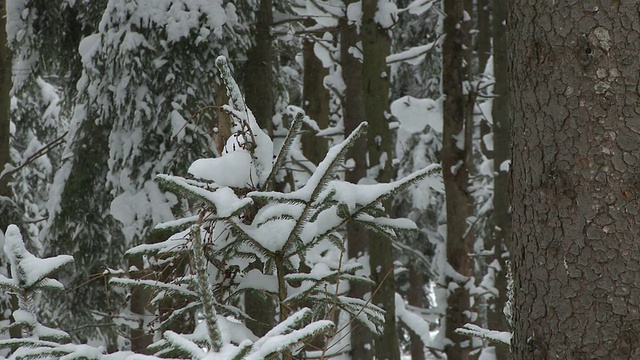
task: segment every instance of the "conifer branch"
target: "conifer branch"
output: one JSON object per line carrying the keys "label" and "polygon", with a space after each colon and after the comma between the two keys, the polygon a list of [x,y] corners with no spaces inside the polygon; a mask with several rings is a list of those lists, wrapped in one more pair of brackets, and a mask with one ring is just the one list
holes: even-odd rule
{"label": "conifer branch", "polygon": [[278,172],[281,168],[287,156],[291,146],[299,133],[302,125],[305,114],[302,109],[296,108],[296,113],[295,113],[293,121],[285,139],[281,148],[277,156],[271,171],[266,181],[265,182],[265,186],[268,191],[272,191],[275,186],[275,177]]}
{"label": "conifer branch", "polygon": [[200,231],[200,225],[194,225],[191,229],[193,244],[193,252],[194,266],[196,271],[198,290],[203,306],[203,312],[208,332],[210,345],[213,350],[217,352],[223,347],[222,338],[220,330],[217,323],[215,307],[213,295],[213,291],[210,285],[209,278],[206,269],[206,261],[204,255],[204,251]]}

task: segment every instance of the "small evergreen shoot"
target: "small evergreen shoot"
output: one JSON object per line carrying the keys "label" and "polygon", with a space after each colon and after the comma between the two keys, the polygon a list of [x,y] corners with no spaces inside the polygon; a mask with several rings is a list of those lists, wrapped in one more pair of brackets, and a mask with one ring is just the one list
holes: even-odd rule
{"label": "small evergreen shoot", "polygon": [[15,225],[9,225],[5,233],[4,252],[9,261],[11,274],[10,278],[0,275],[0,288],[18,299],[19,309],[13,311],[13,322],[5,327],[0,328],[0,332],[6,332],[15,327],[21,329],[21,338],[6,339],[0,340],[0,350],[9,349],[18,349],[12,353],[11,359],[56,358],[72,353],[77,349],[64,344],[70,341],[70,336],[66,332],[45,326],[38,321],[35,296],[40,292],[47,290],[62,291],[65,287],[58,281],[51,278],[57,271],[73,262],[73,257],[66,255],[61,255],[49,258],[41,259],[30,253],[26,248],[19,228]]}
{"label": "small evergreen shoot", "polygon": [[[348,283],[363,282],[373,285],[361,264],[341,261],[345,250],[343,232],[347,222],[354,221],[394,239],[398,232],[417,231],[416,225],[407,219],[390,219],[385,215],[384,202],[417,181],[436,176],[440,166],[433,165],[390,184],[356,185],[340,180],[338,175],[348,150],[354,145],[356,139],[366,133],[367,124],[363,123],[341,143],[332,148],[305,185],[288,193],[276,190],[275,181],[290,157],[290,148],[299,133],[304,114],[301,109],[290,107],[294,121],[277,156],[273,157],[273,142],[259,127],[251,112],[245,105],[237,85],[231,75],[224,57],[216,60],[231,103],[222,107],[232,120],[233,131],[220,158],[196,160],[189,169],[190,178],[161,174],[156,178],[162,187],[192,202],[198,210],[197,215],[158,225],[158,231],[174,230],[176,234],[163,243],[139,245],[127,254],[143,254],[166,265],[187,254],[190,258],[188,275],[174,277],[170,281],[113,279],[112,284],[127,286],[150,286],[156,290],[156,302],[168,295],[185,297],[184,307],[175,312],[197,311],[202,320],[191,335],[164,331],[163,338],[149,348],[158,356],[183,356],[195,359],[262,359],[281,354],[286,357],[301,351],[310,340],[322,336],[329,342],[336,329],[334,322],[339,309],[378,334],[382,328],[384,311],[368,301],[347,297]],[[277,310],[276,326],[261,338],[256,338],[245,325],[250,319],[239,306],[241,298],[248,290],[276,300]],[[159,330],[168,329],[172,315],[159,322]]]}

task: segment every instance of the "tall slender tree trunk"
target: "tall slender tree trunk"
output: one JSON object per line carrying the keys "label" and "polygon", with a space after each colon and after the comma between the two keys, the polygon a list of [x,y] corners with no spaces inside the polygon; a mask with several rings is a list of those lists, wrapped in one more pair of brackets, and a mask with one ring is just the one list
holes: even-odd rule
{"label": "tall slender tree trunk", "polygon": [[[309,39],[304,39],[303,44],[304,73],[303,94],[303,107],[306,113],[311,119],[315,121],[320,128],[327,128],[329,120],[329,92],[324,85],[324,77],[328,74],[328,70],[323,67],[322,62],[315,56],[314,49],[315,42]],[[317,165],[323,159],[327,152],[327,140],[316,136],[315,131],[307,126],[304,126],[305,132],[301,138],[303,153],[309,161]],[[313,24],[305,24],[309,26]]]}
{"label": "tall slender tree trunk", "polygon": [[541,7],[523,0],[509,1],[509,39],[511,105],[513,124],[513,247],[515,328],[512,343],[515,359],[640,359],[640,289],[637,284],[640,277],[640,242],[637,237],[640,226],[640,76],[640,14],[637,1],[621,0],[598,0],[587,2],[554,2]]}
{"label": "tall slender tree trunk", "polygon": [[[8,44],[8,39],[6,29],[6,0],[0,0],[0,94],[0,174],[4,169],[5,165],[10,162],[10,105],[12,82],[12,62],[11,51]],[[10,193],[8,185],[9,177],[2,177],[0,180],[0,196],[10,197]],[[2,230],[6,229],[6,225],[3,223]]]}
{"label": "tall slender tree trunk", "polygon": [[[273,137],[273,118],[275,111],[273,71],[274,60],[273,43],[271,32],[271,26],[273,22],[272,0],[259,0],[256,16],[257,21],[253,32],[255,44],[249,52],[244,77],[244,88],[247,107],[253,112],[260,127],[267,131],[269,135]],[[275,318],[275,309],[273,300],[253,292],[248,292],[245,297],[245,312],[256,321],[248,324],[251,330],[259,336],[264,335],[273,326]],[[256,263],[255,267],[262,267],[263,263]]]}
{"label": "tall slender tree trunk", "polygon": [[[444,103],[442,164],[446,198],[447,230],[446,246],[447,250],[447,260],[453,270],[463,277],[473,276],[473,260],[467,255],[473,251],[472,241],[466,238],[467,227],[467,219],[471,212],[471,199],[468,190],[468,167],[465,162],[467,158],[462,139],[465,133],[465,100],[462,88],[462,82],[464,78],[463,59],[463,48],[464,34],[461,27],[463,16],[463,2],[458,0],[445,0],[444,9],[446,16],[444,20],[445,39],[443,43],[443,71],[442,80],[443,92],[446,97]],[[469,342],[467,337],[458,334],[454,331],[470,320],[465,314],[470,308],[469,292],[464,283],[457,282],[456,286],[451,286],[457,280],[447,274],[449,292],[448,305],[445,322],[445,335],[453,343],[445,348],[448,359],[465,360],[469,358],[469,347],[462,344]]]}
{"label": "tall slender tree trunk", "polygon": [[[131,290],[130,311],[138,317],[139,323],[137,328],[132,327],[130,332],[131,342],[131,349],[135,352],[144,354],[147,353],[147,347],[153,342],[153,335],[150,331],[145,320],[151,316],[147,308],[151,295],[151,290],[143,287],[133,287]],[[129,259],[129,266],[134,267],[142,271],[145,267],[142,256],[134,256]],[[145,278],[145,276],[130,276],[133,278]]]}
{"label": "tall slender tree trunk", "polygon": [[[511,156],[511,137],[510,130],[508,75],[506,12],[506,0],[493,0],[493,53],[495,84],[493,89],[496,96],[493,101],[492,111],[494,144],[494,173],[493,222],[495,230],[492,238],[488,239],[487,247],[494,250],[494,256],[488,260],[489,263],[497,261],[501,269],[496,273],[494,286],[498,291],[498,296],[491,301],[488,316],[488,324],[490,329],[502,331],[509,331],[509,325],[503,312],[507,297],[507,260],[509,256],[508,249],[511,242],[511,224],[510,203],[508,190],[510,173],[508,167]],[[510,354],[508,346],[497,343],[496,348],[496,360],[505,360],[509,358]]]}
{"label": "tall slender tree trunk", "polygon": [[[10,106],[12,83],[12,60],[11,51],[8,44],[8,38],[6,30],[6,0],[0,0],[0,174],[10,161]],[[9,176],[0,178],[0,231],[4,232],[9,224],[19,214],[13,214],[14,208],[11,197],[11,193],[9,185]],[[12,296],[11,299],[2,299],[0,306],[0,320],[5,320],[5,314],[11,314],[13,310],[18,309],[18,302],[16,297]],[[21,327],[14,327],[10,329],[9,333],[12,338],[16,338],[21,337]]]}
{"label": "tall slender tree trunk", "polygon": [[271,34],[271,28],[273,21],[272,4],[272,0],[260,0],[256,14],[256,24],[253,33],[255,43],[248,53],[248,59],[245,67],[244,76],[244,88],[247,107],[253,112],[260,127],[266,130],[270,136],[273,136],[273,118],[275,110],[273,79],[274,53],[273,48],[273,38]]}
{"label": "tall slender tree trunk", "polygon": [[477,6],[477,30],[476,44],[478,63],[478,71],[481,75],[484,71],[491,53],[492,26],[491,13],[492,13],[491,0],[477,0],[476,6]]}
{"label": "tall slender tree trunk", "polygon": [[[342,105],[345,131],[345,135],[350,133],[365,119],[362,71],[362,63],[348,51],[351,47],[356,47],[360,38],[356,26],[348,24],[346,18],[341,18],[339,23],[340,31],[340,41],[341,65],[343,77],[346,86]],[[371,333],[355,321],[351,326],[351,359],[373,359],[373,338]],[[351,222],[347,226],[347,253],[350,259],[356,259],[361,258],[368,253],[368,245],[369,241],[368,232],[361,225]],[[357,183],[367,175],[366,152],[359,149],[366,149],[366,138],[360,137],[348,157],[354,160],[354,167],[346,172],[345,179],[350,182]],[[349,296],[356,298],[362,298],[371,291],[370,287],[363,284],[350,284]],[[345,0],[345,7],[354,2],[359,0]]]}
{"label": "tall slender tree trunk", "polygon": [[[212,137],[215,142],[216,151],[220,154],[222,154],[226,146],[226,142],[231,135],[231,122],[228,115],[221,108],[217,108],[215,112],[215,117],[217,121],[216,126],[217,130]],[[223,85],[221,85],[221,79],[216,78],[213,83],[216,105],[221,106],[227,104],[229,100]]]}
{"label": "tall slender tree trunk", "polygon": [[[367,139],[368,158],[372,173],[376,173],[376,180],[382,184],[391,181],[393,177],[393,170],[392,166],[393,152],[392,139],[388,121],[384,113],[388,111],[389,95],[389,85],[390,71],[386,63],[386,58],[390,52],[391,40],[387,32],[375,19],[378,8],[378,0],[362,0],[362,17],[363,78],[365,114],[370,126]],[[373,296],[373,302],[386,311],[384,330],[383,334],[375,339],[375,354],[377,359],[396,360],[400,359],[395,310],[395,290],[393,249],[390,240],[377,233],[369,232],[369,245],[371,276],[376,283],[376,291]],[[389,203],[386,209],[390,209]]]}
{"label": "tall slender tree trunk", "polygon": [[[422,308],[424,305],[424,288],[425,282],[424,277],[420,270],[413,266],[409,266],[409,279],[408,302],[409,304],[418,308]],[[425,360],[425,346],[418,334],[411,332],[410,337],[411,346],[410,348],[412,360]]]}

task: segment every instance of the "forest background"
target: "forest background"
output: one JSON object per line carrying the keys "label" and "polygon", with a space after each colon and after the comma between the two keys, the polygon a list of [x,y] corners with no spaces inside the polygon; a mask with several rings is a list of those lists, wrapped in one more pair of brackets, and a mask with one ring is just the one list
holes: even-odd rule
{"label": "forest background", "polygon": [[[253,358],[434,359],[499,359],[516,358],[566,357],[636,351],[636,341],[620,334],[627,315],[636,316],[628,257],[638,253],[629,216],[638,206],[628,175],[637,152],[637,96],[629,86],[638,76],[638,63],[627,60],[639,21],[631,3],[557,4],[544,9],[517,0],[508,7],[504,0],[327,1],[119,0],[72,1],[1,0],[0,95],[0,225],[4,252],[0,259],[2,354],[11,358],[155,359],[160,358],[231,359]],[[602,114],[631,121],[586,127],[575,125],[578,118],[600,119]],[[520,166],[514,174],[513,198],[509,196],[512,133]],[[589,138],[606,150],[593,159],[578,156],[589,152]],[[512,243],[511,200],[519,229]],[[601,180],[616,191],[602,196]],[[548,77],[565,86],[541,86]],[[585,331],[599,329],[595,338]]]}

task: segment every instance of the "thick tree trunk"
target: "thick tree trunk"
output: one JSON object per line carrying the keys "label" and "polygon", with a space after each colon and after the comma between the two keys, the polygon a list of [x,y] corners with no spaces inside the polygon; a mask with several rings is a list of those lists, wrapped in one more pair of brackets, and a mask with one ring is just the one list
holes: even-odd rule
{"label": "thick tree trunk", "polygon": [[[445,0],[444,7],[446,15],[444,22],[445,39],[443,43],[443,91],[445,95],[443,121],[443,147],[442,152],[443,174],[446,196],[447,230],[447,260],[453,270],[463,277],[473,276],[473,260],[467,255],[473,251],[472,239],[466,238],[467,225],[466,221],[471,212],[471,199],[468,190],[468,167],[465,163],[467,155],[461,140],[464,134],[465,111],[462,84],[464,78],[463,59],[463,46],[464,34],[461,27],[463,16],[463,2],[456,0]],[[465,360],[469,358],[469,347],[462,344],[468,343],[468,337],[457,334],[455,330],[471,320],[464,313],[470,309],[469,293],[463,283],[458,283],[456,287],[449,286],[448,307],[445,322],[445,335],[453,343],[445,348],[448,359]],[[451,283],[456,281],[448,275],[447,281]]]}
{"label": "thick tree trunk", "polygon": [[640,242],[638,238],[640,203],[640,126],[639,93],[640,15],[636,0],[596,0],[588,2],[556,2],[538,6],[523,0],[513,0],[509,9],[511,107],[513,116],[513,219],[514,241],[512,253],[515,276],[514,293],[515,330],[512,342],[515,359],[640,359],[640,289],[637,282],[640,277]]}
{"label": "thick tree trunk", "polygon": [[[494,173],[493,222],[495,230],[487,243],[487,247],[494,250],[494,257],[488,261],[497,261],[501,269],[495,276],[495,286],[500,294],[490,302],[490,309],[488,315],[488,323],[490,330],[509,331],[509,326],[503,312],[507,297],[507,270],[508,248],[511,242],[511,219],[508,187],[509,179],[508,162],[511,158],[511,142],[509,108],[507,38],[505,22],[506,18],[506,0],[493,0],[493,50],[494,72],[495,79],[494,92],[497,96],[493,101],[492,113],[493,121],[494,149]],[[496,344],[496,360],[505,360],[509,358],[510,354],[508,346]]]}
{"label": "thick tree trunk", "polygon": [[248,53],[248,58],[244,73],[244,88],[247,106],[254,114],[258,123],[262,129],[266,130],[270,136],[273,136],[273,123],[272,119],[275,111],[274,98],[273,74],[274,56],[273,39],[271,33],[271,26],[273,22],[272,4],[272,0],[260,0],[256,15],[256,24],[253,32],[255,44]]}
{"label": "thick tree trunk", "polygon": [[[323,67],[322,63],[316,56],[314,52],[314,47],[315,43],[309,39],[305,39],[303,43],[304,74],[303,93],[303,107],[306,113],[311,119],[315,121],[320,128],[327,128],[329,120],[329,92],[324,85],[324,77],[328,74],[328,70]],[[305,125],[303,128],[306,132],[301,136],[302,150],[307,159],[316,165],[323,160],[327,152],[327,141],[325,138],[317,137],[314,130]]]}
{"label": "thick tree trunk", "polygon": [[[349,52],[350,48],[356,46],[359,40],[359,36],[356,26],[348,25],[346,18],[341,18],[339,25],[340,31],[341,65],[343,77],[346,86],[342,101],[345,134],[349,134],[365,119],[363,94],[362,69],[362,63]],[[351,359],[373,359],[373,338],[371,333],[355,321],[351,326]],[[359,259],[369,252],[367,248],[369,240],[367,231],[361,225],[350,222],[347,226],[347,253],[350,259]],[[367,175],[366,152],[360,150],[366,148],[366,138],[360,137],[348,157],[354,160],[354,168],[346,171],[345,178],[348,182],[357,183]],[[365,294],[370,292],[371,288],[363,284],[350,284],[349,296],[356,298],[363,298]],[[345,6],[356,1],[358,0],[345,0]]]}
{"label": "thick tree trunk", "polygon": [[[366,118],[370,125],[367,138],[367,147],[369,164],[372,172],[376,173],[376,180],[381,183],[391,182],[393,175],[392,163],[393,153],[392,138],[385,112],[388,112],[390,71],[386,63],[386,58],[390,52],[391,40],[386,29],[376,22],[375,17],[378,7],[378,0],[362,0],[362,22],[363,70],[364,101]],[[384,330],[383,334],[375,338],[375,354],[377,359],[394,360],[400,360],[395,311],[395,286],[393,260],[393,249],[389,239],[377,233],[369,232],[370,241],[369,246],[371,275],[376,284],[376,291],[373,296],[373,303],[380,306],[386,311]],[[386,209],[391,208],[388,203]]]}

